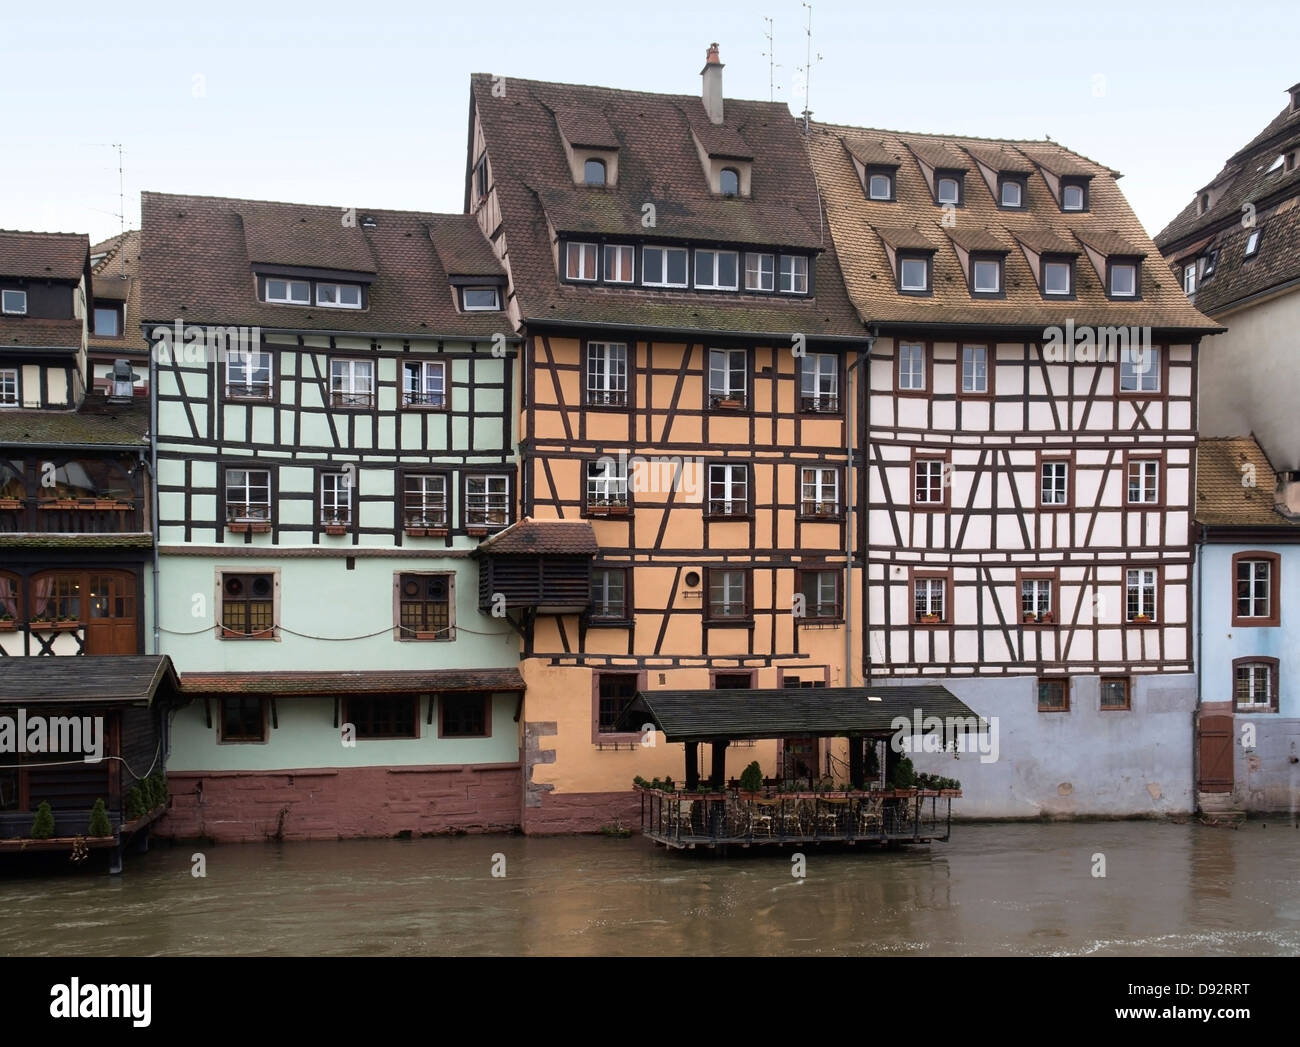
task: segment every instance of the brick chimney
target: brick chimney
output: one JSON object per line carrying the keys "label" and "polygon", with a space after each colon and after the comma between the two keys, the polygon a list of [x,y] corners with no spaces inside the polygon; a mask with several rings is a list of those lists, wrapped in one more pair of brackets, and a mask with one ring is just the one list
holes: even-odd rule
{"label": "brick chimney", "polygon": [[701,73],[703,81],[702,99],[707,115],[713,124],[722,124],[724,120],[722,77],[723,65],[720,60],[718,44],[714,42],[708,48],[705,65]]}

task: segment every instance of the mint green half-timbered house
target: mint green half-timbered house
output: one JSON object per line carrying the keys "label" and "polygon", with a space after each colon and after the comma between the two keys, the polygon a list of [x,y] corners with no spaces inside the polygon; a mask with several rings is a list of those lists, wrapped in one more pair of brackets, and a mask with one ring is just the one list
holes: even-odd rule
{"label": "mint green half-timbered house", "polygon": [[155,643],[173,659],[191,702],[173,717],[168,769],[174,803],[163,831],[218,839],[323,838],[508,828],[518,824],[521,797],[518,640],[507,620],[480,613],[473,548],[512,521],[516,505],[514,338],[504,307],[505,275],[472,217],[323,207],[146,193],[143,197],[143,305],[156,423],[160,590]]}

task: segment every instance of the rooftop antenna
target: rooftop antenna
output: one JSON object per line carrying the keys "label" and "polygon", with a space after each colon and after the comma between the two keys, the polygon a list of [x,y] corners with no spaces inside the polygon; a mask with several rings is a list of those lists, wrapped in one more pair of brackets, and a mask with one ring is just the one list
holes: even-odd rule
{"label": "rooftop antenna", "polygon": [[806,63],[801,69],[804,75],[804,109],[802,114],[804,122],[804,129],[805,135],[809,134],[809,127],[811,112],[809,105],[811,74],[814,61],[818,62],[822,61],[822,55],[818,52],[814,58],[812,40],[812,19],[813,7],[806,0],[802,0],[802,5],[807,11],[807,23],[806,27],[807,45]]}
{"label": "rooftop antenna", "polygon": [[767,30],[764,35],[767,41],[767,51],[761,54],[769,59],[769,85],[770,101],[775,102],[775,88],[780,85],[775,85],[775,69],[781,66],[774,61],[774,19],[765,16],[763,20],[767,23]]}
{"label": "rooftop antenna", "polygon": [[119,204],[120,236],[124,236],[126,223],[125,210],[123,145],[119,143],[115,143],[110,146],[117,150],[119,166]]}

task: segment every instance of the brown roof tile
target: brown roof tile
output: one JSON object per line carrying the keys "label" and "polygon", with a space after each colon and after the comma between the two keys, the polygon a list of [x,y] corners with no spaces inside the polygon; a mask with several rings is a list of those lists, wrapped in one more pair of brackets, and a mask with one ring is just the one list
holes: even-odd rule
{"label": "brown roof tile", "polygon": [[57,348],[76,349],[80,348],[82,336],[82,322],[78,320],[50,320],[28,317],[0,316],[0,348],[14,346],[45,348]]}
{"label": "brown roof tile", "polygon": [[430,215],[429,234],[445,273],[449,276],[478,276],[504,278],[504,269],[481,232],[476,220],[471,215]]}
{"label": "brown roof tile", "polygon": [[90,394],[77,411],[43,410],[0,411],[0,445],[25,445],[54,446],[62,444],[134,447],[146,445],[149,420],[147,403],[141,397],[129,405],[106,404],[103,398]]}
{"label": "brown roof tile", "polygon": [[326,695],[340,693],[405,693],[475,691],[524,691],[525,684],[517,668],[494,669],[331,671],[204,673],[186,673],[181,678],[181,691],[189,695],[256,694],[292,696]]}
{"label": "brown roof tile", "polygon": [[104,356],[120,351],[133,352],[146,352],[149,347],[140,330],[141,309],[140,255],[141,235],[139,230],[131,230],[91,247],[91,255],[105,255],[92,269],[92,291],[96,301],[104,300],[125,305],[123,336],[117,339],[95,337],[92,329],[88,336],[88,348],[93,355]]}
{"label": "brown roof tile", "polygon": [[917,225],[896,225],[880,224],[871,226],[884,242],[895,249],[937,250],[940,244],[938,239],[930,235]]}
{"label": "brown roof tile", "polygon": [[597,554],[599,548],[592,525],[586,521],[537,520],[526,517],[482,542],[475,553],[491,555],[563,556],[591,556]]}
{"label": "brown roof tile", "polygon": [[1125,238],[1117,232],[1091,226],[1075,227],[1074,233],[1081,241],[1105,256],[1121,256],[1146,257],[1148,253],[1145,248]]}
{"label": "brown roof tile", "polygon": [[1019,151],[1009,146],[999,145],[968,144],[963,147],[967,153],[984,166],[995,172],[1010,174],[1033,174],[1034,165]]}
{"label": "brown roof tile", "polygon": [[[1300,521],[1289,519],[1274,508],[1275,473],[1265,453],[1253,436],[1241,437],[1203,438],[1199,441],[1197,456],[1195,519],[1201,524],[1213,526],[1300,526]],[[1253,473],[1255,483],[1247,482]]]}
{"label": "brown roof tile", "polygon": [[966,156],[941,142],[923,139],[909,139],[904,142],[912,153],[922,162],[934,169],[969,170],[970,164]]}
{"label": "brown roof tile", "polygon": [[903,154],[901,149],[888,147],[882,139],[854,139],[846,138],[842,140],[847,151],[866,167],[879,166],[896,168],[902,164]]}
{"label": "brown roof tile", "polygon": [[943,231],[952,241],[968,251],[978,251],[994,253],[1010,253],[1010,241],[1005,242],[989,229],[960,224],[949,228],[945,227]]}
{"label": "brown roof tile", "polygon": [[600,109],[585,105],[565,104],[555,107],[554,114],[560,131],[572,146],[605,149],[618,149],[620,142]]}
{"label": "brown roof tile", "polygon": [[88,265],[89,241],[85,234],[45,233],[0,230],[0,276],[51,279],[76,282],[82,277]]}

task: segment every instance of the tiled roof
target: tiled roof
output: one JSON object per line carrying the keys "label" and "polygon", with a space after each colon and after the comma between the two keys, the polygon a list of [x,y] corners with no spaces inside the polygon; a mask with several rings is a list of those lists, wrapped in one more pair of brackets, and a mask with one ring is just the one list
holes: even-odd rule
{"label": "tiled roof", "polygon": [[599,548],[592,525],[586,521],[536,520],[526,517],[482,542],[475,552],[492,555],[523,555],[532,556],[547,555],[588,556],[595,555]]}
{"label": "tiled roof", "polygon": [[151,533],[86,533],[70,534],[10,533],[0,533],[0,548],[82,549],[87,548],[139,548],[152,549],[153,541]]}
{"label": "tiled roof", "polygon": [[[171,324],[177,317],[188,323],[259,326],[268,329],[311,330],[489,338],[497,332],[511,333],[504,312],[460,313],[440,257],[447,229],[446,252],[457,258],[470,257],[466,229],[459,216],[355,208],[355,223],[345,225],[343,208],[206,197],[178,196],[147,192],[142,194],[144,313],[146,322]],[[288,267],[329,268],[375,274],[366,311],[266,304],[255,297],[252,265],[259,262]],[[366,228],[365,217],[374,218],[375,228]]]}
{"label": "tiled roof", "polygon": [[33,656],[6,658],[0,678],[0,704],[57,704],[61,702],[90,701],[103,704],[149,701],[161,690],[170,696],[178,691],[178,682],[170,658],[164,655],[113,655],[107,656],[63,657]]}
{"label": "tiled roof", "polygon": [[81,408],[75,411],[39,410],[0,411],[0,445],[49,445],[70,444],[79,445],[136,446],[146,445],[149,420],[147,403],[139,399],[130,405],[111,405],[94,393],[88,395]]}
{"label": "tiled roof", "polygon": [[1033,165],[1024,154],[1009,146],[1001,145],[967,144],[964,148],[973,158],[994,172],[1010,174],[1033,174]]}
{"label": "tiled roof", "polygon": [[[1274,508],[1275,473],[1265,453],[1254,437],[1201,438],[1197,454],[1195,519],[1202,524],[1214,526],[1300,526],[1300,522],[1288,519]],[[1254,484],[1248,482],[1253,474]]]}
{"label": "tiled roof", "polygon": [[92,271],[92,289],[95,300],[122,303],[125,307],[123,337],[116,339],[95,337],[92,323],[87,346],[93,353],[97,350],[108,351],[146,352],[149,347],[140,330],[141,308],[140,254],[141,246],[140,230],[130,230],[124,233],[91,247],[91,255],[105,254]]}
{"label": "tiled roof", "polygon": [[[725,332],[860,338],[864,330],[846,297],[830,238],[823,226],[817,190],[799,127],[784,104],[726,99],[722,127],[708,124],[700,98],[510,79],[504,97],[495,97],[490,76],[477,73],[471,80],[472,101],[485,133],[492,185],[497,194],[516,303],[526,321]],[[681,241],[819,250],[814,279],[815,298],[608,289],[564,284],[559,278],[547,220],[563,231],[645,240]],[[599,111],[618,145],[618,185],[600,188],[574,185],[556,112]],[[707,151],[753,153],[751,197],[727,199],[710,192],[695,140],[697,132]],[[655,205],[654,227],[644,225],[646,203]]]}
{"label": "tiled roof", "polygon": [[560,105],[553,110],[560,130],[571,146],[607,149],[618,149],[619,142],[603,113],[599,109],[584,105]]}
{"label": "tiled roof", "polygon": [[[849,292],[864,322],[1039,327],[1061,325],[1071,318],[1077,325],[1144,326],[1160,329],[1215,330],[1219,327],[1192,307],[1164,265],[1150,262],[1142,267],[1141,299],[1129,302],[1110,301],[1103,287],[1104,276],[1082,248],[1081,238],[1131,253],[1155,255],[1154,247],[1117,186],[1114,172],[1053,142],[1021,142],[926,135],[814,124],[809,144],[826,204],[828,225],[834,239]],[[1025,211],[1001,210],[983,173],[973,169],[966,175],[963,205],[948,212],[936,205],[916,154],[939,166],[958,166],[948,156],[987,154],[1000,150],[1035,161],[1038,166],[1026,180]],[[955,244],[970,233],[972,241],[1012,247],[1005,260],[1005,298],[973,299]],[[845,143],[851,148],[863,143],[908,157],[897,173],[894,202],[868,200]],[[901,295],[885,244],[893,234],[895,246],[935,245],[931,296]],[[1039,251],[1063,251],[1076,255],[1076,297],[1069,301],[1045,301],[1025,248]],[[1063,214],[1040,168],[1063,173],[1087,172],[1091,177],[1088,212]]]}
{"label": "tiled roof", "polygon": [[29,317],[0,316],[0,349],[16,346],[39,348],[56,348],[79,349],[82,337],[82,322],[78,320],[53,320]]}
{"label": "tiled roof", "polygon": [[45,233],[0,230],[0,276],[37,278],[76,282],[81,279],[87,266],[90,247],[88,237],[83,234]]}
{"label": "tiled roof", "polygon": [[192,695],[243,694],[287,695],[304,696],[343,693],[406,693],[474,691],[524,691],[525,685],[518,668],[498,669],[321,671],[222,673],[185,673],[181,680],[183,693]]}
{"label": "tiled roof", "polygon": [[443,268],[448,276],[479,276],[505,278],[504,269],[481,232],[477,222],[472,215],[431,215],[430,235]]}

